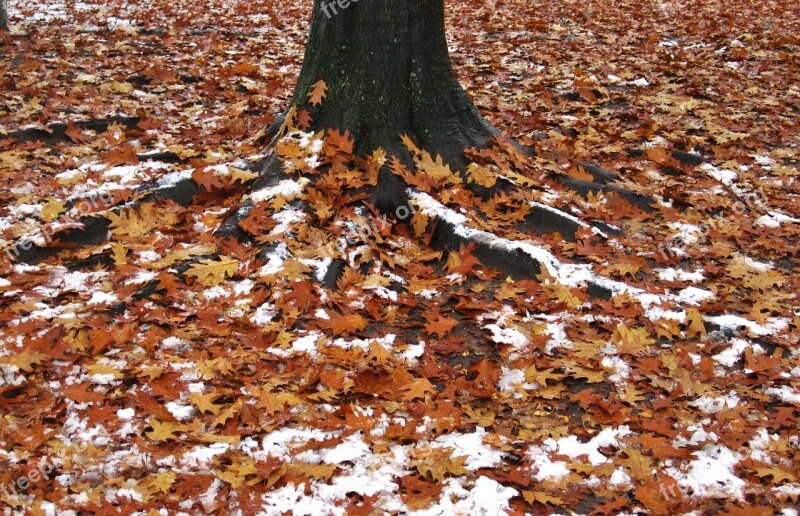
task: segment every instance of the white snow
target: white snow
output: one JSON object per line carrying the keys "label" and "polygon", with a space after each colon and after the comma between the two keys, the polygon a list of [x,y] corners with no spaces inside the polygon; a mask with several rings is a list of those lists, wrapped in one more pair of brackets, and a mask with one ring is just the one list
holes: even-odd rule
{"label": "white snow", "polygon": [[731,184],[738,179],[738,174],[732,170],[720,169],[708,163],[704,163],[699,167],[699,170],[707,172],[713,178],[727,185]]}
{"label": "white snow", "polygon": [[800,219],[791,217],[777,212],[769,212],[769,213],[758,218],[755,223],[759,226],[765,227],[776,228],[785,223],[796,223],[800,224]]}
{"label": "white snow", "polygon": [[698,497],[715,497],[724,498],[729,497],[740,499],[744,498],[744,490],[745,482],[734,473],[734,468],[742,458],[738,453],[722,445],[715,444],[706,446],[694,453],[696,458],[687,465],[679,468],[675,467],[665,467],[665,472],[677,481],[682,492],[686,492]]}
{"label": "white snow", "polygon": [[270,302],[265,302],[257,308],[253,316],[251,316],[250,320],[253,324],[260,325],[265,325],[271,322],[277,314],[275,310],[275,306],[269,303]]}
{"label": "white snow", "polygon": [[691,286],[681,290],[676,297],[683,303],[696,306],[715,297],[714,293],[710,291],[696,287]]}
{"label": "white snow", "polygon": [[[436,516],[473,514],[478,515],[503,515],[510,509],[509,499],[519,495],[518,491],[512,488],[503,486],[494,480],[481,475],[476,481],[474,486],[469,490],[463,487],[463,483],[457,479],[448,479],[439,502],[429,509],[410,513],[417,516]],[[454,504],[453,499],[457,500]]]}
{"label": "white snow", "polygon": [[561,461],[554,462],[551,460],[549,452],[542,447],[533,445],[529,448],[528,455],[533,462],[534,470],[534,478],[538,481],[557,481],[561,478],[569,475],[570,471],[565,463]]}
{"label": "white snow", "polygon": [[705,279],[703,270],[699,269],[693,272],[689,272],[680,269],[668,268],[657,270],[660,280],[665,281],[681,281],[699,283]]}
{"label": "white snow", "polygon": [[708,321],[721,327],[733,330],[737,330],[742,327],[746,328],[749,333],[754,336],[760,337],[774,334],[780,331],[785,330],[788,326],[788,321],[783,318],[770,318],[765,326],[737,315],[729,314],[715,316],[703,316],[704,320]]}
{"label": "white snow", "polygon": [[177,401],[170,401],[165,404],[165,408],[179,421],[188,421],[193,419],[197,412],[193,406],[184,404]]}
{"label": "white snow", "polygon": [[112,292],[108,293],[105,292],[95,291],[92,296],[88,303],[90,305],[107,305],[118,301],[118,298],[116,294]]}
{"label": "white snow", "polygon": [[585,455],[592,465],[597,466],[607,462],[608,458],[599,451],[600,448],[614,447],[618,447],[618,438],[623,437],[631,433],[630,429],[626,426],[621,426],[615,429],[613,428],[606,428],[586,443],[581,443],[575,435],[562,438],[557,441],[551,438],[547,439],[544,443],[550,450],[569,457],[573,459]]}
{"label": "white snow", "polygon": [[506,454],[490,447],[484,444],[483,441],[486,432],[484,428],[478,427],[473,433],[457,433],[446,434],[439,437],[430,444],[434,447],[445,447],[454,449],[452,456],[455,457],[466,456],[465,468],[474,471],[480,468],[486,468],[493,467],[502,463]]}
{"label": "white snow", "polygon": [[301,194],[305,185],[309,180],[304,180],[296,181],[288,179],[282,181],[275,186],[258,190],[249,195],[249,199],[255,203],[266,201],[271,199],[279,195],[281,195],[288,200],[292,200]]}
{"label": "white snow", "polygon": [[502,344],[507,344],[511,345],[515,348],[519,349],[523,347],[528,343],[528,339],[519,331],[515,328],[502,328],[496,324],[489,324],[484,327],[492,332],[492,339],[495,343]]}
{"label": "white snow", "polygon": [[135,415],[135,410],[132,408],[127,408],[123,409],[119,409],[116,413],[117,417],[123,420],[127,420],[132,419]]}
{"label": "white snow", "polygon": [[716,397],[702,396],[690,402],[690,404],[696,407],[706,414],[715,414],[721,411],[734,408],[739,404],[740,400],[735,392],[731,392],[726,395],[724,394]]}
{"label": "white snow", "polygon": [[800,405],[800,391],[799,391],[788,386],[784,386],[780,387],[771,387],[765,390],[765,393],[769,395],[777,398],[784,402],[796,405]]}
{"label": "white snow", "polygon": [[630,366],[622,358],[615,356],[605,356],[601,362],[601,366],[612,373],[609,377],[610,381],[618,385],[622,385],[626,384],[630,374]]}
{"label": "white snow", "polygon": [[733,367],[741,358],[742,353],[752,344],[748,341],[743,339],[734,339],[730,341],[731,346],[725,350],[712,357],[718,363],[726,367]]}

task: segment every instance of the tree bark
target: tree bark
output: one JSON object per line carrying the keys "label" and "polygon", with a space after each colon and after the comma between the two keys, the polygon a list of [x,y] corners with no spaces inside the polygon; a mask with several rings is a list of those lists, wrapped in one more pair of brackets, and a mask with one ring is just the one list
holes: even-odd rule
{"label": "tree bark", "polygon": [[0,0],[0,30],[4,31],[8,31],[9,29],[8,23],[7,4],[6,0]]}
{"label": "tree bark", "polygon": [[294,105],[304,105],[313,84],[323,79],[330,90],[319,110],[312,110],[315,129],[335,128],[349,130],[356,138],[356,154],[365,155],[380,146],[391,153],[401,150],[399,135],[408,134],[422,148],[433,154],[438,154],[454,168],[461,169],[467,165],[463,150],[469,147],[481,146],[497,132],[479,113],[459,83],[453,71],[446,41],[443,0],[315,0],[311,27],[303,64],[293,100]]}

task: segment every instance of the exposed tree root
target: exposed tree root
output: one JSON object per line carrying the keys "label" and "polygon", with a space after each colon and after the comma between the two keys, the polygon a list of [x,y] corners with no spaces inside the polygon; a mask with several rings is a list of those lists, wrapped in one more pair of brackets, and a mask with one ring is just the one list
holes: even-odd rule
{"label": "exposed tree root", "polygon": [[83,130],[92,130],[98,132],[104,132],[112,125],[119,125],[129,129],[136,127],[140,121],[140,117],[136,116],[130,117],[114,117],[81,121],[76,121],[69,124],[58,122],[48,124],[45,128],[35,127],[22,129],[8,133],[4,135],[0,135],[0,138],[9,138],[21,141],[41,141],[50,144],[66,141],[71,138],[67,133],[71,125]]}

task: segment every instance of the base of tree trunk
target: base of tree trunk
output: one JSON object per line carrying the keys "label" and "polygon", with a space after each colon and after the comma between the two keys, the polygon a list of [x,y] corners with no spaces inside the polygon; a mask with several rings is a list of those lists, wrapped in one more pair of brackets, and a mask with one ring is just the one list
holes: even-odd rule
{"label": "base of tree trunk", "polygon": [[[354,220],[370,214],[382,227],[364,226],[351,247],[380,239],[381,230],[401,228],[432,249],[456,253],[468,248],[480,262],[516,279],[536,278],[544,272],[555,275],[554,258],[527,239],[555,233],[570,243],[583,231],[605,236],[619,231],[603,221],[581,220],[562,208],[537,201],[547,189],[585,196],[616,195],[638,210],[652,210],[654,199],[623,187],[616,176],[593,165],[582,166],[585,179],[559,174],[557,167],[537,168],[532,150],[506,138],[482,117],[453,74],[444,33],[444,10],[441,0],[375,0],[379,5],[352,5],[344,16],[324,16],[321,1],[317,0],[304,63],[291,105],[266,132],[270,143],[260,156],[233,164],[240,179],[213,177],[214,172],[201,170],[137,187],[129,198],[105,200],[101,207],[94,199],[70,199],[63,205],[64,213],[91,203],[95,209],[83,211],[55,235],[19,240],[8,253],[16,260],[29,263],[47,260],[68,248],[103,245],[120,214],[166,201],[186,206],[215,189],[229,198],[242,198],[214,233],[215,239],[246,247],[255,260],[275,242],[267,233],[276,213],[263,207],[287,188],[292,191],[292,206],[312,218],[311,226],[325,229],[341,209]],[[348,249],[342,248],[321,281],[332,288],[346,270]],[[53,140],[67,136],[68,127],[62,124],[45,131],[19,131],[13,138]],[[111,263],[108,250],[104,257],[81,258],[72,267],[94,267]],[[173,269],[181,276],[195,263],[219,256],[196,256]],[[510,221],[501,228],[508,236],[497,235],[491,230],[501,218]],[[591,288],[596,295],[607,298],[611,290],[598,284]],[[82,122],[85,127],[100,128],[107,120]],[[147,285],[138,296],[155,293],[154,285]],[[135,118],[113,121],[136,124]],[[320,148],[308,149],[309,140]]]}

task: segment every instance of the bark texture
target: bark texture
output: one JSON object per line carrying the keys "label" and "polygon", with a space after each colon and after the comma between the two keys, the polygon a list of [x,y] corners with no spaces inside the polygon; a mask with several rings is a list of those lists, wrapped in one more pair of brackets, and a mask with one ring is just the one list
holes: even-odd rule
{"label": "bark texture", "polygon": [[6,0],[0,0],[0,30],[4,31],[8,31],[9,29],[8,23],[7,4]]}
{"label": "bark texture", "polygon": [[311,27],[303,65],[293,101],[297,104],[305,104],[312,85],[319,80],[325,80],[329,88],[327,97],[319,110],[314,112],[314,128],[346,128],[356,137],[356,154],[364,154],[380,146],[392,152],[400,147],[399,134],[410,134],[421,147],[434,154],[439,154],[456,169],[465,166],[464,148],[482,145],[497,132],[479,113],[459,83],[453,71],[445,35],[444,0],[363,0],[338,3],[331,0],[315,0]]}

